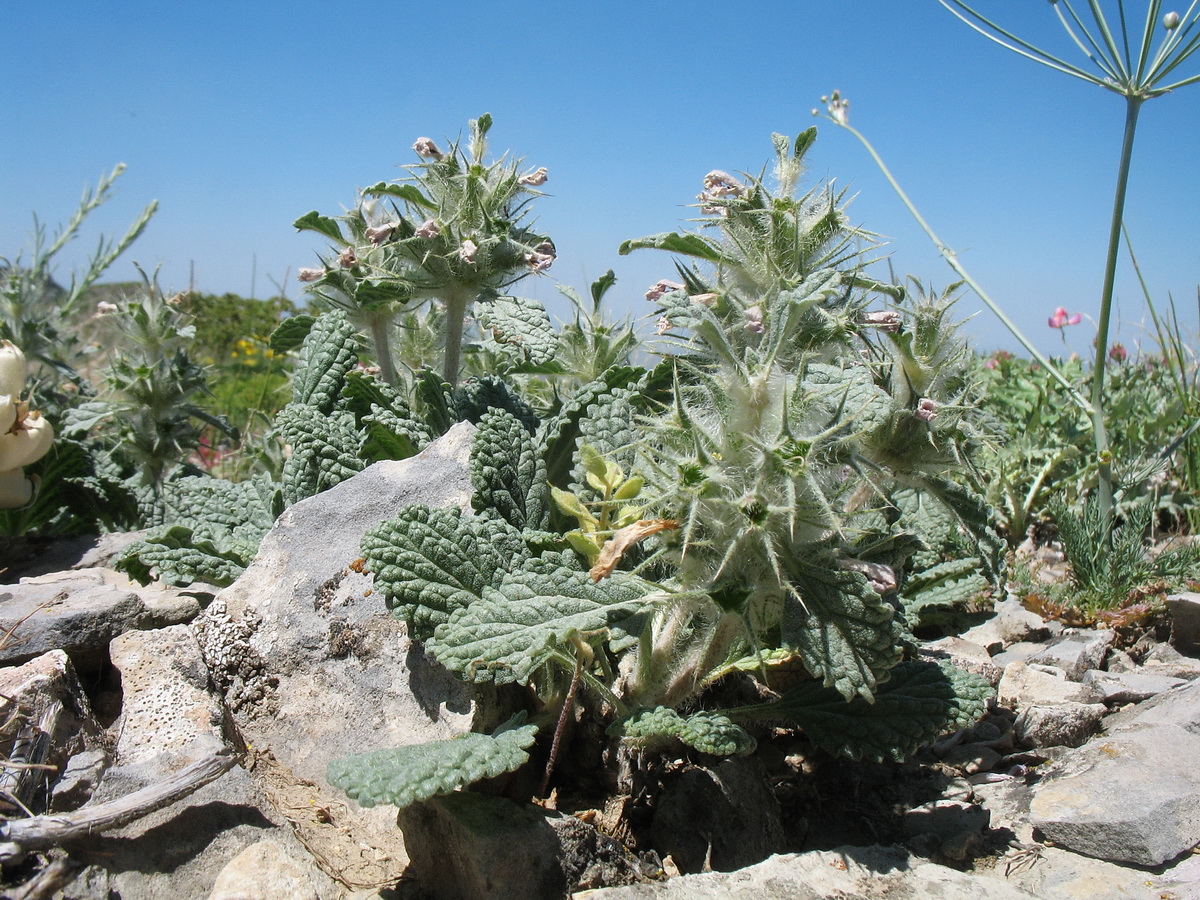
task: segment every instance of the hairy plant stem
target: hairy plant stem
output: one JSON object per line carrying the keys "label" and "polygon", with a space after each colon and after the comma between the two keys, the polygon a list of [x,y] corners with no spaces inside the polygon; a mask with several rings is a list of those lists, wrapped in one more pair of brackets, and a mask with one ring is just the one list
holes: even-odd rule
{"label": "hairy plant stem", "polygon": [[[1103,518],[1110,513],[1113,503],[1113,484],[1110,449],[1104,419],[1104,406],[1103,402],[1106,370],[1108,338],[1117,258],[1119,250],[1130,166],[1138,116],[1144,98],[1126,94],[1126,119],[1119,165],[1102,292],[1092,383],[1093,428],[1099,474],[1098,487],[1099,512]],[[1111,532],[1106,536],[1111,547]]]}
{"label": "hairy plant stem", "polygon": [[392,313],[384,308],[370,312],[368,320],[368,324],[381,377],[388,385],[397,386],[397,374],[392,358],[390,346],[389,328],[392,320]]}
{"label": "hairy plant stem", "polygon": [[446,328],[443,371],[444,380],[453,386],[458,384],[465,316],[467,306],[474,297],[474,292],[462,287],[454,287],[442,297],[446,312]]}
{"label": "hairy plant stem", "polygon": [[971,276],[958,260],[956,253],[938,237],[906,194],[870,142],[857,130],[845,122],[829,116],[823,117],[854,135],[866,149],[903,203],[949,265],[976,294],[1031,355],[1064,389],[1072,401],[1095,420],[1095,407],[1019,329],[996,303]]}

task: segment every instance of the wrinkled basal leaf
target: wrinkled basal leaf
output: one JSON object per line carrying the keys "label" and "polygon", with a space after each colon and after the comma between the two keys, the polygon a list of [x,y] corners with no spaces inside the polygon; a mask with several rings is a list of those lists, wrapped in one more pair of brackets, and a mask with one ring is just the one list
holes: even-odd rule
{"label": "wrinkled basal leaf", "polygon": [[546,364],[552,360],[557,348],[558,338],[546,310],[538,301],[519,297],[500,296],[490,301],[476,304],[476,314],[486,334],[497,344],[514,353],[518,359],[536,366]]}
{"label": "wrinkled basal leaf", "polygon": [[470,733],[456,738],[356,755],[333,760],[328,767],[328,780],[365,808],[386,802],[402,808],[413,803],[451,792],[480,780],[515,771],[529,759],[527,750],[535,740],[537,726],[530,724],[499,731],[493,735]]}
{"label": "wrinkled basal leaf", "polygon": [[632,645],[642,628],[648,586],[638,578],[622,575],[594,585],[586,573],[563,566],[551,569],[532,559],[528,568],[511,572],[496,587],[485,585],[481,599],[454,613],[448,623],[439,626],[427,647],[444,666],[471,681],[526,682],[533,671],[550,657],[552,650],[565,644],[570,633],[608,632],[610,645],[619,650]]}
{"label": "wrinkled basal leaf", "polygon": [[410,636],[421,641],[433,635],[435,627],[448,621],[452,613],[479,599],[485,586],[498,578],[512,566],[519,565],[528,554],[518,532],[506,523],[463,514],[458,508],[434,509],[419,505],[409,505],[394,518],[365,533],[361,546],[366,570],[374,574],[374,589],[383,594],[393,613],[409,622]]}
{"label": "wrinkled basal leaf", "polygon": [[725,716],[715,711],[701,711],[685,717],[673,709],[661,706],[651,710],[643,710],[613,725],[609,730],[634,746],[658,749],[665,749],[677,740],[701,752],[719,756],[727,756],[752,753],[756,746],[756,740],[741,727]]}
{"label": "wrinkled basal leaf", "polygon": [[493,409],[484,415],[472,440],[470,459],[471,480],[474,491],[472,502],[477,511],[493,510],[517,529],[544,530],[549,522],[549,490],[545,466],[538,452],[532,435],[516,417],[506,411]]}
{"label": "wrinkled basal leaf", "polygon": [[[786,718],[799,724],[813,743],[829,752],[856,759],[901,761],[943,734],[967,727],[982,717],[992,690],[982,679],[946,664],[922,661],[900,663],[891,672],[890,680],[877,689],[872,703],[859,696],[847,703],[839,693],[816,682],[801,684],[773,703],[749,709],[745,718]],[[743,719],[740,710],[733,717]]]}

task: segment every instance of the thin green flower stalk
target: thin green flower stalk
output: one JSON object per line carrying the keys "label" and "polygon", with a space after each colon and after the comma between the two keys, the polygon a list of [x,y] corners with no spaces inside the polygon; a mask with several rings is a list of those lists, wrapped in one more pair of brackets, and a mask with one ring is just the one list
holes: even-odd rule
{"label": "thin green flower stalk", "polygon": [[1001,46],[1052,69],[1112,91],[1125,99],[1126,111],[1100,305],[1096,356],[1093,370],[1091,400],[1095,442],[1099,466],[1099,506],[1101,517],[1109,515],[1114,498],[1110,451],[1104,419],[1104,391],[1113,291],[1129,174],[1139,112],[1144,102],[1200,80],[1200,73],[1177,80],[1176,69],[1200,48],[1200,0],[1193,0],[1185,13],[1162,12],[1162,0],[1149,0],[1140,34],[1131,34],[1123,0],[1116,0],[1119,29],[1112,28],[1098,0],[1087,0],[1086,15],[1081,16],[1068,0],[1049,0],[1064,30],[1099,72],[1080,67],[1023,40],[960,0],[937,0],[974,30]]}

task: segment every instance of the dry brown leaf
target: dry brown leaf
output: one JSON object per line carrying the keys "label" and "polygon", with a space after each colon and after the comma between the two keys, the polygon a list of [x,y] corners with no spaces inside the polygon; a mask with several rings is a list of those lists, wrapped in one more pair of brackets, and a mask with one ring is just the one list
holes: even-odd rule
{"label": "dry brown leaf", "polygon": [[646,519],[617,530],[604,544],[596,562],[589,572],[591,579],[596,582],[610,575],[628,548],[636,544],[645,538],[660,531],[677,529],[680,525],[676,520],[666,519]]}

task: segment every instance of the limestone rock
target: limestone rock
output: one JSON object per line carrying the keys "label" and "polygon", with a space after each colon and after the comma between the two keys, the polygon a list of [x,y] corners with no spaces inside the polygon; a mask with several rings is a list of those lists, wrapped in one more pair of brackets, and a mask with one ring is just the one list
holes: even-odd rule
{"label": "limestone rock", "polygon": [[1069,702],[1046,705],[1025,705],[1014,723],[1014,731],[1017,738],[1024,746],[1036,748],[1053,747],[1080,747],[1096,731],[1108,708],[1102,704]]}
{"label": "limestone rock", "polygon": [[1035,786],[1030,808],[1031,819],[1047,838],[1075,852],[1112,861],[1143,866],[1158,866],[1200,843],[1200,777],[1194,761],[1200,758],[1200,683],[1192,683],[1108,718],[1106,736],[1055,762],[1045,780]]}
{"label": "limestone rock", "polygon": [[281,842],[271,838],[265,838],[248,847],[230,861],[218,875],[209,900],[312,900],[333,900],[341,895],[338,885],[317,868],[311,857],[290,852]]}
{"label": "limestone rock", "polygon": [[[408,641],[403,623],[391,616],[369,577],[354,568],[363,534],[411,503],[467,507],[471,492],[468,463],[473,426],[462,422],[410,460],[377,463],[343,483],[287,508],[261,543],[257,556],[235,583],[222,591],[192,625],[215,683],[220,687],[244,739],[257,753],[256,773],[267,785],[278,807],[329,865],[329,871],[364,887],[394,882],[406,861],[393,809],[359,810],[326,783],[328,762],[343,755],[452,737],[470,729],[473,696],[468,686],[427,660],[422,647]],[[315,818],[315,810],[329,810],[337,824]],[[371,859],[365,859],[358,844],[372,847]]]}
{"label": "limestone rock", "polygon": [[1054,666],[1063,669],[1069,681],[1081,681],[1086,671],[1100,668],[1108,650],[1115,640],[1116,632],[1106,629],[1091,629],[1071,632],[1055,639],[1027,660],[1028,664],[1041,664]]}
{"label": "limestone rock", "polygon": [[1060,670],[1055,674],[1046,667],[1034,668],[1022,661],[1015,661],[1006,667],[997,689],[997,701],[1000,705],[1015,709],[1033,705],[1049,705],[1059,703],[1096,703],[1103,696],[1096,687],[1066,680],[1065,673]]}
{"label": "limestone rock", "polygon": [[924,644],[920,651],[922,658],[937,660],[942,659],[948,660],[959,669],[978,675],[994,687],[998,684],[1002,671],[1002,667],[994,663],[986,648],[981,645],[959,637],[949,636]]}
{"label": "limestone rock", "polygon": [[46,765],[62,770],[73,754],[100,748],[101,732],[69,658],[62,650],[53,650],[17,667],[0,668],[0,747],[5,753],[0,763],[0,788],[4,793],[4,811],[9,812],[8,794],[41,813],[46,784],[53,776],[35,766]]}
{"label": "limestone rock", "polygon": [[905,831],[916,840],[914,849],[938,853],[951,859],[962,860],[980,842],[983,833],[988,827],[990,816],[987,810],[978,805],[958,800],[943,799],[928,803],[907,812],[904,818]]}
{"label": "limestone rock", "polygon": [[1168,677],[1140,669],[1130,672],[1104,672],[1097,670],[1088,670],[1083,679],[1083,683],[1098,688],[1103,696],[1103,702],[1110,707],[1133,703],[1139,703],[1166,691],[1187,684],[1184,679]]}
{"label": "limestone rock", "polygon": [[1007,599],[995,604],[992,617],[961,635],[963,639],[983,646],[992,654],[997,653],[1009,645],[1020,641],[1041,639],[1048,634],[1046,623],[1040,616],[1028,610],[1017,599]]}
{"label": "limestone rock", "polygon": [[774,856],[758,864],[732,873],[717,872],[688,875],[659,883],[633,885],[590,892],[587,900],[779,900],[807,900],[887,898],[891,900],[961,900],[965,897],[986,897],[990,900],[1030,900],[1046,898],[1010,885],[1000,878],[966,873],[924,861],[897,848],[844,846],[832,850]]}

